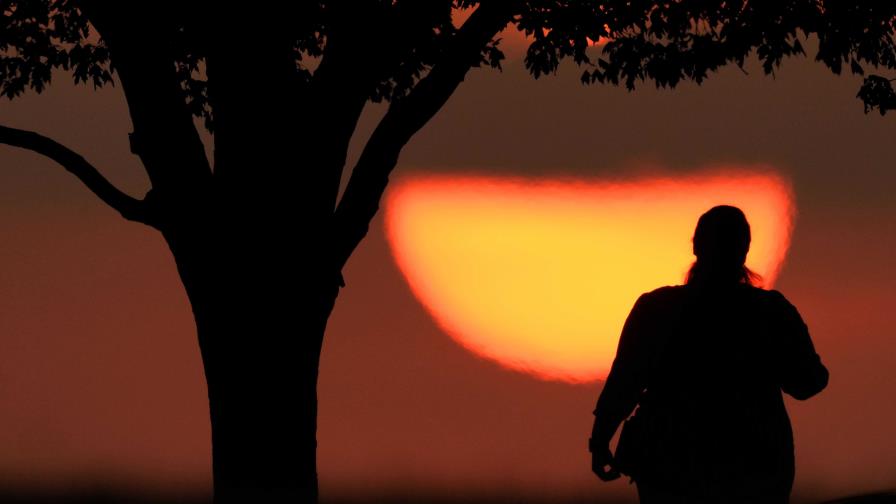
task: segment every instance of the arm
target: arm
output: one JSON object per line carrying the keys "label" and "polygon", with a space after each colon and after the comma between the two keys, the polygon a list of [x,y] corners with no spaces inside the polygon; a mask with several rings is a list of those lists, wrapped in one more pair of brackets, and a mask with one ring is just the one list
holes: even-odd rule
{"label": "arm", "polygon": [[778,363],[778,372],[781,388],[785,392],[797,399],[804,400],[815,395],[825,388],[828,382],[829,374],[815,350],[806,325],[795,307],[782,295],[776,291],[772,291],[778,299],[777,316],[779,320],[780,328],[777,334],[780,351]]}
{"label": "arm", "polygon": [[590,448],[593,455],[592,468],[603,480],[615,479],[612,474],[605,473],[603,466],[612,462],[608,444],[622,421],[629,416],[637,404],[641,393],[646,385],[646,369],[648,361],[647,345],[650,316],[647,307],[646,295],[642,295],[636,302],[627,318],[622,331],[615,358],[603,389],[598,399],[594,412],[595,418],[591,435]]}

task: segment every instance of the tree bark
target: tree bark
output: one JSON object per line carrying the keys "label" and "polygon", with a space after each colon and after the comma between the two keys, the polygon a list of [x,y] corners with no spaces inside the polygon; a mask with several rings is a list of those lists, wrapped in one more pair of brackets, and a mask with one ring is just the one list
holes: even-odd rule
{"label": "tree bark", "polygon": [[[209,99],[215,116],[215,164],[212,170],[184,99],[174,64],[179,49],[171,40],[158,38],[158,27],[177,32],[162,10],[137,11],[115,2],[82,1],[86,12],[109,46],[133,121],[132,149],[142,160],[153,186],[143,205],[153,218],[148,223],[162,232],[172,252],[193,309],[208,388],[212,438],[215,503],[317,502],[316,464],[317,381],[323,334],[342,282],[341,268],[366,234],[403,145],[443,106],[471,67],[479,64],[483,47],[511,19],[516,1],[483,2],[450,40],[441,59],[401,102],[394,102],[364,150],[338,206],[335,202],[350,139],[373,86],[391,74],[381,72],[382,58],[358,66],[355,41],[368,39],[361,27],[377,32],[383,28],[350,6],[340,10],[344,24],[334,23],[321,63],[310,82],[304,83],[296,69],[292,16],[268,9],[224,9],[205,35]],[[401,47],[395,46],[386,67],[401,63]]]}
{"label": "tree bark", "polygon": [[318,496],[316,464],[317,382],[323,335],[339,289],[338,276],[323,263],[323,253],[301,254],[295,242],[271,233],[284,227],[267,224],[239,230],[223,219],[203,226],[175,227],[165,233],[193,308],[208,390],[212,437],[212,456],[215,503],[315,503]]}

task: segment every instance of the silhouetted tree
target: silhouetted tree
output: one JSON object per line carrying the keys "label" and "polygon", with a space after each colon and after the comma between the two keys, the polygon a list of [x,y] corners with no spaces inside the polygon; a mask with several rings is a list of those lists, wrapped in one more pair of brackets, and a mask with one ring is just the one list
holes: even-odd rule
{"label": "silhouetted tree", "polygon": [[[101,86],[114,81],[124,93],[133,125],[129,144],[144,166],[152,187],[142,199],[121,192],[81,155],[37,133],[0,126],[0,142],[34,151],[54,159],[124,218],[159,229],[171,250],[194,312],[208,389],[213,441],[213,474],[217,502],[312,501],[317,498],[316,454],[317,374],[324,329],[343,281],[341,269],[366,233],[403,146],[439,111],[472,67],[501,67],[498,32],[510,23],[532,37],[524,63],[535,77],[555,72],[565,57],[584,67],[583,82],[624,84],[631,89],[639,80],[672,87],[682,80],[701,81],[724,64],[742,65],[754,54],[768,74],[787,56],[804,54],[801,40],[817,37],[817,59],[837,74],[845,64],[855,74],[873,67],[896,68],[893,32],[896,3],[805,0],[727,1],[449,0],[374,0],[231,3],[200,1],[0,0],[0,93],[12,99],[29,88],[41,92],[57,68],[70,71],[76,81]],[[337,196],[351,138],[366,103],[388,101],[388,109],[365,145],[339,202]],[[867,107],[884,112],[894,106],[893,90],[887,78],[870,75],[860,93]],[[214,135],[214,166],[209,162],[192,117],[199,116]],[[451,14],[462,8],[473,13],[457,28]],[[602,38],[609,40],[600,52],[591,43]]]}

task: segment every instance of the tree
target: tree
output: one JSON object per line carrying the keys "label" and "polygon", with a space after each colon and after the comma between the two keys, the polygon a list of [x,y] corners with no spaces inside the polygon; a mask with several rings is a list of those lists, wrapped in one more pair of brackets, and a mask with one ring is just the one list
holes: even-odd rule
{"label": "tree", "polygon": [[[788,56],[805,55],[801,40],[817,37],[816,59],[838,74],[846,64],[853,73],[896,67],[894,24],[896,6],[886,2],[843,2],[808,0],[710,2],[683,0],[660,4],[653,1],[523,0],[381,0],[273,2],[255,6],[205,2],[104,2],[96,0],[0,0],[0,94],[12,99],[29,89],[40,93],[59,69],[71,72],[76,82],[121,86],[132,118],[131,148],[148,173],[152,188],[141,200],[118,190],[81,155],[38,133],[0,126],[0,142],[51,157],[124,218],[158,229],[169,246],[193,310],[208,388],[213,450],[212,458],[216,502],[313,501],[317,498],[316,441],[318,365],[325,327],[343,282],[341,270],[366,233],[404,145],[441,109],[472,67],[501,67],[500,31],[509,24],[531,36],[525,64],[535,78],[556,72],[561,61],[569,58],[584,69],[583,82],[633,86],[645,80],[669,88],[684,80],[700,82],[725,64],[743,66],[754,53],[768,75]],[[350,139],[366,103],[388,101],[388,109],[364,147],[341,198],[337,199]],[[890,79],[869,74],[859,94],[868,110],[884,112],[896,106]],[[200,117],[214,138],[214,167],[207,157],[193,118]],[[452,14],[467,9],[473,12],[459,27],[452,23]],[[593,41],[605,40],[598,56]]]}

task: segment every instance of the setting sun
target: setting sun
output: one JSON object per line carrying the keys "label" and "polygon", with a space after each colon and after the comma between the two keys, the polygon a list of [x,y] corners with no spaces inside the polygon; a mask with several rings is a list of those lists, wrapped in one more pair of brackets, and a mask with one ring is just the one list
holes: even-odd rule
{"label": "setting sun", "polygon": [[730,204],[742,208],[751,223],[753,239],[747,265],[764,277],[767,288],[774,282],[788,249],[795,205],[789,182],[767,167],[741,169],[722,168],[684,177],[648,177],[626,180],[576,179],[538,179],[445,175],[415,176],[394,181],[386,197],[386,231],[394,258],[414,294],[446,333],[474,354],[496,361],[505,367],[534,374],[543,379],[584,382],[605,378],[613,358],[623,321],[638,295],[663,285],[680,284],[693,259],[690,240],[699,215],[716,204]]}

